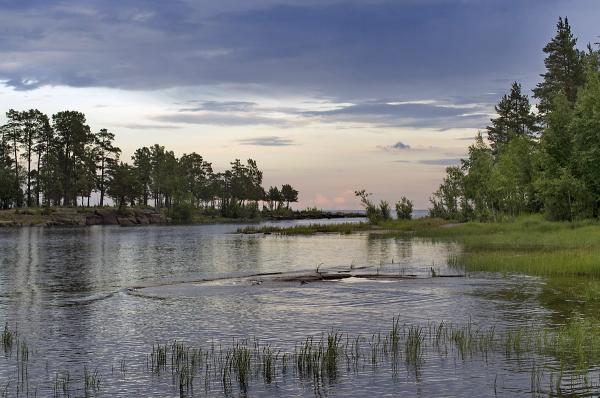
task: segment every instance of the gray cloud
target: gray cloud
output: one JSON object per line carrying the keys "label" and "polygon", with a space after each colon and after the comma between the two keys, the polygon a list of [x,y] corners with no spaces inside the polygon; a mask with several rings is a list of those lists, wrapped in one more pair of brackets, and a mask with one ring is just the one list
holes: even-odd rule
{"label": "gray cloud", "polygon": [[461,158],[445,158],[443,159],[431,159],[419,160],[418,163],[426,165],[452,166],[460,164],[461,160]]}
{"label": "gray cloud", "polygon": [[600,5],[596,0],[549,0],[544,2],[437,0],[418,1],[354,0],[259,0],[251,2],[232,1],[148,0],[84,0],[77,2],[59,2],[43,0],[1,0],[0,5],[0,58],[12,62],[0,62],[0,78],[16,89],[27,90],[43,85],[96,86],[132,89],[151,89],[180,86],[232,84],[250,85],[288,92],[293,89],[345,100],[382,97],[398,91],[412,98],[417,94],[433,97],[459,92],[466,97],[482,92],[501,92],[512,79],[520,78],[528,88],[537,80],[543,55],[540,50],[551,35],[557,15],[568,13],[584,42],[593,39]]}
{"label": "gray cloud", "polygon": [[[358,123],[378,127],[399,127],[430,128],[442,130],[459,127],[479,128],[484,127],[489,121],[488,105],[482,104],[430,100],[424,101],[394,101],[382,99],[372,100],[341,106],[335,109],[319,111],[310,111],[300,108],[264,106],[252,101],[192,101],[176,104],[180,107],[176,112],[152,117],[154,120],[163,122],[208,125],[266,125],[282,127],[298,126],[312,122],[331,123]],[[401,142],[397,144],[379,148],[390,151],[412,149]],[[275,113],[278,117],[270,117]]]}
{"label": "gray cloud", "polygon": [[441,129],[460,128],[483,128],[489,121],[490,116],[487,110],[492,105],[484,104],[455,104],[430,100],[420,102],[416,101],[390,102],[374,101],[364,102],[334,110],[305,112],[309,116],[319,118],[324,121],[333,121],[364,122],[389,127],[424,127]]}
{"label": "gray cloud", "polygon": [[392,152],[399,151],[403,151],[410,150],[411,146],[400,141],[399,141],[394,144],[385,146],[378,146],[378,148],[383,149],[383,150]]}
{"label": "gray cloud", "polygon": [[432,159],[410,160],[395,160],[394,163],[409,163],[426,165],[433,166],[451,166],[460,165],[462,158],[441,158],[439,159]]}
{"label": "gray cloud", "polygon": [[135,130],[142,130],[163,129],[180,129],[181,127],[182,126],[173,125],[169,125],[149,124],[124,124],[119,126],[122,127]]}
{"label": "gray cloud", "polygon": [[187,103],[191,105],[191,107],[179,109],[182,112],[215,111],[219,112],[244,111],[242,112],[249,111],[255,108],[257,104],[255,102],[241,101],[192,101]]}
{"label": "gray cloud", "polygon": [[273,118],[258,116],[249,113],[240,115],[223,113],[205,113],[201,114],[195,113],[175,113],[155,116],[151,119],[162,122],[202,125],[228,126],[265,125],[283,127],[287,127],[291,124],[286,120],[279,118]]}
{"label": "gray cloud", "polygon": [[277,147],[282,146],[286,146],[295,145],[294,141],[290,139],[277,136],[265,136],[261,137],[257,137],[239,140],[237,141],[243,145],[262,146],[275,146]]}
{"label": "gray cloud", "polygon": [[399,141],[391,146],[392,149],[401,150],[403,150],[410,149],[410,145],[406,144],[403,143]]}

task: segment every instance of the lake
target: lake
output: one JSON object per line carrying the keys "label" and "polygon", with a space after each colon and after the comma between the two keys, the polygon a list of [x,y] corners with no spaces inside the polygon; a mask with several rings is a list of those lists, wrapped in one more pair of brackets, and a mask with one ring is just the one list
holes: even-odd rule
{"label": "lake", "polygon": [[[440,321],[499,331],[555,325],[560,314],[539,300],[546,283],[542,278],[479,273],[464,276],[452,263],[461,248],[458,244],[372,234],[292,236],[234,234],[239,225],[229,225],[0,229],[0,319],[27,344],[28,357],[25,366],[15,350],[7,350],[0,362],[0,390],[7,396],[148,396],[322,396],[528,396],[545,388],[549,376],[536,372],[536,366],[554,367],[555,359],[546,355],[514,356],[482,350],[467,356],[450,341],[432,344]],[[340,333],[345,348],[339,365],[307,376],[290,364],[288,372],[278,368],[267,378],[264,353],[272,349],[280,360],[284,354],[292,358],[309,336],[316,342],[326,333]],[[175,375],[171,356],[163,368],[155,364],[157,346],[176,342],[205,349],[196,378],[182,387],[180,372]],[[233,381],[228,388],[220,374],[232,354],[227,348],[241,344],[252,352],[250,360],[261,359],[260,374],[251,374],[246,388]],[[334,281],[305,283],[271,280],[268,274],[304,271],[313,274],[318,267],[319,272],[362,272],[390,278],[346,278]],[[411,359],[408,342],[395,359],[387,335],[395,318],[403,338],[410,339],[415,324],[424,335],[417,359]],[[349,360],[349,342],[360,341],[362,354]],[[315,221],[280,222],[283,226]]]}

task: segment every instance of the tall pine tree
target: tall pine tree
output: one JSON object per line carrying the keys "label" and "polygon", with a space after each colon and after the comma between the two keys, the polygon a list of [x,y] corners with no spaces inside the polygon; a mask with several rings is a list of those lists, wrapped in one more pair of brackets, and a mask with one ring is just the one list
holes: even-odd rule
{"label": "tall pine tree", "polygon": [[539,83],[533,91],[536,98],[539,99],[538,108],[541,114],[546,114],[552,109],[553,101],[556,96],[561,94],[565,96],[569,102],[571,109],[574,105],[577,97],[577,90],[585,81],[583,61],[583,53],[576,48],[577,40],[573,35],[567,18],[560,17],[558,22],[556,36],[542,49],[547,55],[544,62],[546,69],[546,73],[542,74],[543,82]]}
{"label": "tall pine tree", "polygon": [[510,93],[504,96],[495,108],[498,117],[491,120],[491,126],[487,127],[488,138],[491,144],[492,149],[495,155],[500,151],[502,146],[508,143],[513,137],[522,137],[530,139],[536,138],[539,131],[537,116],[531,112],[531,106],[527,95],[522,94],[520,83],[513,82]]}

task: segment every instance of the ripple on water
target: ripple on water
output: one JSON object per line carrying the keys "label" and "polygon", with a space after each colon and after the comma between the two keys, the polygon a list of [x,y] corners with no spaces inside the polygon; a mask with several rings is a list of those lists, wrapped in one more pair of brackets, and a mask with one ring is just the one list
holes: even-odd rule
{"label": "ripple on water", "polygon": [[[318,338],[324,331],[337,330],[370,338],[373,333],[389,331],[393,316],[410,325],[442,320],[463,324],[470,321],[501,330],[534,323],[543,325],[550,312],[537,301],[541,282],[535,278],[513,278],[484,274],[461,278],[430,278],[432,266],[441,274],[457,272],[446,266],[448,257],[460,253],[458,245],[369,235],[327,235],[308,237],[244,236],[232,234],[239,225],[211,226],[61,229],[39,229],[0,230],[0,317],[11,325],[17,325],[35,351],[29,370],[30,377],[41,386],[50,386],[56,373],[69,370],[79,386],[83,364],[96,367],[103,374],[104,396],[178,396],[170,381],[153,377],[146,371],[146,358],[154,343],[179,340],[208,347],[211,343],[228,344],[238,338],[255,337],[289,352],[309,335]],[[477,358],[467,361],[426,350],[419,376],[404,369],[396,374],[388,366],[363,367],[327,386],[327,396],[474,396],[493,396],[495,388],[501,395],[529,395],[532,369],[526,361],[499,357]],[[337,281],[273,282],[264,277],[242,278],[254,274],[317,269],[327,272],[357,272],[417,276],[409,279],[390,280],[353,277]],[[254,385],[251,396],[315,396],[312,384],[294,378],[269,385]],[[0,358],[0,382],[14,379],[14,369]],[[206,395],[222,395],[218,385]],[[550,363],[548,358],[538,358],[539,363]],[[124,360],[126,372],[119,371]]]}

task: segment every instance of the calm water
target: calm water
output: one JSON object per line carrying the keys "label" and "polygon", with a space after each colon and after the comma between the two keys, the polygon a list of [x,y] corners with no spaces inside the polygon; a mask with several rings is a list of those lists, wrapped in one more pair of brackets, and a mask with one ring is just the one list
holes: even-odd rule
{"label": "calm water", "polygon": [[[545,325],[555,314],[537,301],[544,282],[538,278],[471,275],[466,278],[428,278],[432,265],[440,274],[458,273],[445,264],[461,250],[457,245],[365,234],[292,237],[233,234],[239,225],[212,225],[204,226],[93,227],[76,229],[40,228],[0,229],[0,318],[26,338],[32,351],[29,368],[30,395],[51,396],[56,375],[70,372],[70,396],[83,396],[81,375],[84,364],[102,375],[102,386],[97,396],[180,396],[180,391],[172,386],[171,377],[154,377],[147,369],[147,357],[154,343],[165,343],[175,339],[199,345],[227,344],[238,338],[257,336],[263,342],[291,351],[303,338],[338,329],[355,336],[388,331],[395,315],[402,323],[417,324],[440,320],[494,326],[500,330],[525,325]],[[313,396],[318,393],[330,396],[474,396],[523,396],[531,394],[531,368],[525,360],[494,357],[462,361],[426,352],[419,376],[406,371],[395,374],[387,367],[363,367],[318,391],[308,383],[282,379],[268,386],[258,383],[251,386],[248,396]],[[248,285],[225,281],[217,283],[184,283],[204,279],[251,275],[257,273],[314,270],[318,265],[321,270],[345,270],[369,266],[372,272],[419,275],[419,279],[390,281],[354,280],[335,282]],[[0,391],[16,397],[18,381],[13,358],[0,358]],[[223,396],[220,388],[195,388],[194,396]],[[132,295],[128,288],[138,287]]]}

